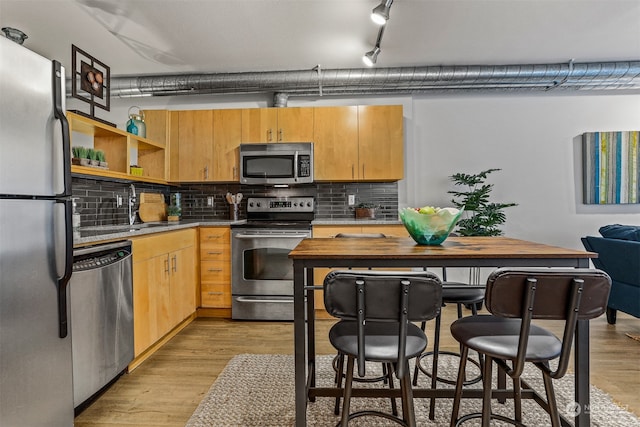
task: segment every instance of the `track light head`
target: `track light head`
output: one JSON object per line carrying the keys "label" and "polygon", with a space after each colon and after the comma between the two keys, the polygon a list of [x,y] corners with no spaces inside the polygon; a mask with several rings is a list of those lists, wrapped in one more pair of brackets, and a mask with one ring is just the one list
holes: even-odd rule
{"label": "track light head", "polygon": [[389,18],[390,7],[394,0],[382,0],[381,4],[375,7],[372,11],[371,17],[372,21],[378,25],[384,25]]}
{"label": "track light head", "polygon": [[374,49],[366,53],[365,54],[362,59],[365,65],[372,67],[377,61],[377,57],[381,50],[377,45]]}

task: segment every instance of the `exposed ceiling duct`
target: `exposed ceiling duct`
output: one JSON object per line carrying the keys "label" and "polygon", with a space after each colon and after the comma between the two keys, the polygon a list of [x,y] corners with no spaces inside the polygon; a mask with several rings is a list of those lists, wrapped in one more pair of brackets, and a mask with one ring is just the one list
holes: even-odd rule
{"label": "exposed ceiling duct", "polygon": [[628,61],[571,63],[514,65],[425,66],[417,67],[359,69],[321,69],[317,67],[310,70],[203,74],[159,75],[116,77],[111,79],[111,97],[169,96],[174,95],[272,93],[283,93],[289,96],[322,96],[394,94],[409,94],[456,91],[500,91],[597,90],[640,90],[640,61]]}

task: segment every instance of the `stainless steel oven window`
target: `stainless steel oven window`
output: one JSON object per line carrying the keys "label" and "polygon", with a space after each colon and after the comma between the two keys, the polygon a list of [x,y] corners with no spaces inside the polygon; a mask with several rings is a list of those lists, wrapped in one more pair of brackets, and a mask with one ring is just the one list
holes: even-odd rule
{"label": "stainless steel oven window", "polygon": [[258,248],[244,251],[243,258],[243,278],[246,280],[293,280],[293,272],[291,262],[287,255],[292,249],[272,248]]}

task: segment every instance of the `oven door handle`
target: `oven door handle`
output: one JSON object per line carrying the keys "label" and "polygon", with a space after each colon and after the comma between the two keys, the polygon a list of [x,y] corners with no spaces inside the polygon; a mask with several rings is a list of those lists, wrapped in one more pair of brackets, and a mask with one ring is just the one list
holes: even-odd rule
{"label": "oven door handle", "polygon": [[258,298],[257,298],[236,297],[236,301],[240,302],[255,303],[293,303],[293,298],[287,299],[278,299]]}
{"label": "oven door handle", "polygon": [[238,234],[234,236],[234,238],[243,239],[253,239],[276,238],[294,238],[298,239],[303,238],[309,238],[310,236],[306,234]]}

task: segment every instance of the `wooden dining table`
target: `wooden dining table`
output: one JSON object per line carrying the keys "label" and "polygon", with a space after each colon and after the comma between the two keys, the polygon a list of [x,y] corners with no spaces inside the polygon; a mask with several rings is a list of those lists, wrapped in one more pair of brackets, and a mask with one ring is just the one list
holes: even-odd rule
{"label": "wooden dining table", "polygon": [[[589,268],[589,258],[597,257],[596,253],[570,249],[506,237],[450,237],[440,245],[432,246],[418,245],[410,238],[352,238],[346,239],[324,238],[308,238],[301,241],[288,255],[293,262],[294,276],[294,347],[295,369],[295,427],[306,427],[306,410],[308,401],[320,396],[341,396],[341,388],[320,388],[315,386],[315,331],[314,290],[313,269],[322,267],[339,268],[370,268],[489,267],[562,267]],[[575,401],[579,410],[575,411],[575,426],[590,426],[589,405],[589,324],[587,320],[581,320],[577,323],[574,346]],[[453,398],[453,389],[423,389],[414,391],[414,397],[432,397]],[[354,390],[354,396],[376,396],[376,390]],[[479,398],[481,392],[469,390],[464,397]]]}

